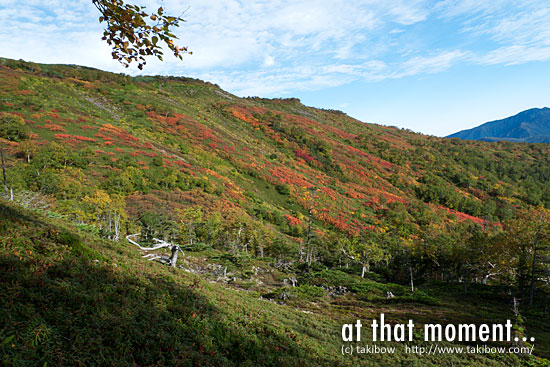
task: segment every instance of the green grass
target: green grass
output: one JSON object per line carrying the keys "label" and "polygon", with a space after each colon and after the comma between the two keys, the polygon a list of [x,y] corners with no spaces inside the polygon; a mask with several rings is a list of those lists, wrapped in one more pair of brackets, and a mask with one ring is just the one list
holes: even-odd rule
{"label": "green grass", "polygon": [[[418,356],[404,353],[404,346],[396,344],[397,350],[395,355],[365,355],[349,357],[340,356],[340,328],[343,320],[352,318],[352,314],[341,313],[333,319],[329,313],[316,312],[312,314],[259,299],[257,293],[231,290],[205,281],[196,275],[143,260],[131,246],[123,243],[110,243],[78,230],[56,218],[50,218],[0,201],[0,308],[0,340],[3,365],[13,366],[101,366],[105,365],[122,366],[357,366],[381,365],[412,366],[464,365],[485,366],[515,365],[517,358],[498,361],[476,355]],[[310,300],[317,300],[321,294],[317,286],[303,286],[295,290]]]}

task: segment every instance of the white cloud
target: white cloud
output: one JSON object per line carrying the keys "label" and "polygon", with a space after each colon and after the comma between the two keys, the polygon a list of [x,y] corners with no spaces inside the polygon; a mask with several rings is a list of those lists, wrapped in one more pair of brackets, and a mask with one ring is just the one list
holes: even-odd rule
{"label": "white cloud", "polygon": [[388,12],[395,22],[402,25],[409,25],[417,23],[426,20],[430,11],[425,5],[426,1],[419,0],[415,0],[405,1],[399,0],[397,1],[387,2],[390,7]]}
{"label": "white cloud", "polygon": [[550,61],[550,47],[531,47],[520,45],[516,46],[509,46],[496,49],[481,57],[476,58],[476,61],[481,64],[492,65],[499,64],[514,65],[537,61]]}
{"label": "white cloud", "polygon": [[468,54],[464,52],[456,50],[457,51],[450,51],[442,52],[433,56],[416,56],[400,64],[397,71],[390,76],[394,78],[399,78],[407,76],[422,74],[429,74],[438,73],[448,69],[454,64],[466,58]]}
{"label": "white cloud", "polygon": [[[538,0],[358,0],[354,1],[334,0],[212,0],[208,1],[190,0],[134,0],[152,10],[162,5],[169,12],[182,15],[187,20],[177,31],[180,46],[188,46],[194,55],[185,55],[183,63],[166,55],[164,63],[150,59],[144,73],[186,75],[210,80],[238,94],[274,96],[298,90],[310,90],[342,85],[356,80],[373,81],[446,71],[459,63],[484,64],[512,64],[550,60],[550,3]],[[3,0],[0,5],[0,46],[2,56],[41,62],[82,64],[118,72],[141,73],[135,69],[125,69],[111,59],[109,47],[100,40],[103,27],[97,22],[98,14],[90,0],[31,0],[25,1]]]}
{"label": "white cloud", "polygon": [[275,63],[275,58],[270,55],[266,55],[264,58],[263,66],[268,67],[273,66]]}

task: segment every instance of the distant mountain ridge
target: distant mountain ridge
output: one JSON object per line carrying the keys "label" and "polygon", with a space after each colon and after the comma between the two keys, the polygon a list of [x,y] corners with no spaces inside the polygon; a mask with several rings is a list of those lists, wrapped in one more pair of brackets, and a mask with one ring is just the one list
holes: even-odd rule
{"label": "distant mountain ridge", "polygon": [[455,137],[466,140],[495,141],[506,141],[536,143],[550,143],[550,108],[545,107],[543,108],[533,108],[504,119],[488,122],[474,128],[460,131],[448,136],[450,138]]}

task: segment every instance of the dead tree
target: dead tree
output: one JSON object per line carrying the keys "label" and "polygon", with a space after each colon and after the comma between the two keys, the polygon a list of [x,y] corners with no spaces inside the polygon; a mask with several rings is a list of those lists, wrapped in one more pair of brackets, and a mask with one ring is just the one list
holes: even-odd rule
{"label": "dead tree", "polygon": [[5,197],[8,199],[9,198],[9,194],[6,176],[6,167],[4,159],[3,149],[4,148],[0,149],[1,163],[2,172],[3,176],[3,181]]}
{"label": "dead tree", "polygon": [[154,238],[153,239],[157,244],[152,247],[144,247],[140,245],[135,241],[130,238],[135,237],[140,235],[140,233],[136,234],[127,235],[126,238],[129,242],[135,245],[142,251],[154,251],[163,248],[168,248],[171,252],[170,256],[155,254],[146,254],[141,257],[146,258],[151,261],[156,260],[162,263],[167,264],[175,268],[177,263],[178,257],[178,252],[181,252],[184,257],[184,253],[178,245],[172,244],[165,241]]}

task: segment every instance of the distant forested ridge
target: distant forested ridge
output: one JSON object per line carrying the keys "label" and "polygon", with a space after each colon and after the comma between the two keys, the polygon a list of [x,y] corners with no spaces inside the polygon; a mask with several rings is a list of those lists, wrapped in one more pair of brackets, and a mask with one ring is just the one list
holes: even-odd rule
{"label": "distant forested ridge", "polygon": [[499,120],[488,122],[474,128],[461,131],[448,136],[468,140],[493,141],[505,141],[535,143],[550,143],[550,108],[534,108],[521,112],[514,116]]}

